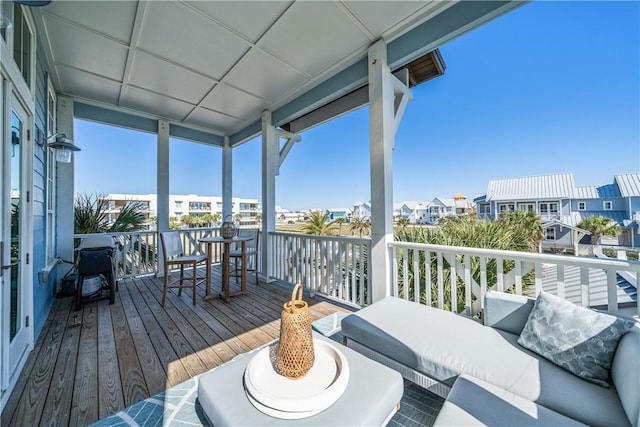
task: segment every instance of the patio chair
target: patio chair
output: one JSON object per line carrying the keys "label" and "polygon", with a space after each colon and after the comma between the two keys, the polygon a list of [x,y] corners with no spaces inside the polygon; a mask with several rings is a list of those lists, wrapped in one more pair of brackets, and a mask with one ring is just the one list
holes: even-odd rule
{"label": "patio chair", "polygon": [[[192,287],[193,305],[196,305],[196,289],[197,285],[207,280],[202,277],[197,277],[197,266],[200,264],[206,264],[207,258],[206,254],[198,255],[184,255],[182,244],[178,231],[160,232],[160,238],[162,246],[164,269],[164,282],[161,306],[164,307],[168,288],[178,288],[178,295],[180,296],[183,288]],[[171,273],[170,268],[173,266],[180,266],[180,278],[170,282],[170,277]],[[184,270],[185,266],[192,267],[192,280],[191,284],[185,284]]]}
{"label": "patio chair", "polygon": [[242,258],[241,244],[237,244],[235,249],[232,249],[229,254],[231,260],[233,258],[234,266],[234,275],[236,278],[240,276],[239,268],[246,267],[246,271],[250,271],[255,272],[256,285],[258,282],[258,252],[260,232],[258,229],[240,229],[238,233],[239,236],[250,236],[254,239],[245,243],[245,259],[247,263],[247,266],[242,266],[241,262]]}

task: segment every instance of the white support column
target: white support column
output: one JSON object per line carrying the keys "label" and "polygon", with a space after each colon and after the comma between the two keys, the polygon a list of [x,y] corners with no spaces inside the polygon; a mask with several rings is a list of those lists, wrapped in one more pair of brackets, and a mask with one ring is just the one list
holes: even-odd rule
{"label": "white support column", "polygon": [[[56,255],[60,258],[68,260],[74,260],[74,242],[73,238],[74,230],[74,169],[75,157],[73,154],[71,163],[66,163],[56,162]],[[74,108],[73,101],[69,98],[58,96],[56,106],[56,113],[57,123],[56,132],[63,133],[70,138],[74,139]],[[69,264],[59,264],[58,279],[61,279],[71,267]]]}
{"label": "white support column", "polygon": [[411,98],[411,92],[403,83],[391,74],[387,61],[387,47],[383,40],[379,40],[369,48],[368,56],[370,133],[371,214],[371,232],[372,238],[369,262],[369,279],[373,303],[390,294],[391,264],[388,243],[393,241],[393,191],[392,168],[392,151],[395,144],[395,134],[406,104]]}
{"label": "white support column", "polygon": [[222,219],[229,215],[233,215],[232,208],[233,208],[232,193],[232,149],[230,143],[229,136],[224,136],[224,145],[222,151],[222,172],[223,170],[222,179]]}
{"label": "white support column", "polygon": [[261,250],[261,272],[265,282],[271,281],[272,271],[272,254],[270,248],[271,240],[270,242],[269,233],[275,231],[275,178],[279,170],[280,155],[279,154],[279,139],[277,135],[275,126],[272,125],[271,111],[264,111],[262,115],[262,227]]}
{"label": "white support column", "polygon": [[165,231],[169,230],[169,196],[170,192],[169,179],[169,170],[170,166],[169,161],[169,131],[170,126],[169,122],[162,120],[158,120],[157,145],[157,231]]}
{"label": "white support column", "polygon": [[[169,122],[162,120],[158,120],[157,143],[157,232],[169,231],[169,201],[170,187],[169,182],[170,160],[170,147],[169,142],[170,126]],[[157,277],[164,277],[164,264],[158,261],[158,270]],[[159,259],[163,259],[162,249],[158,234],[158,241]]]}

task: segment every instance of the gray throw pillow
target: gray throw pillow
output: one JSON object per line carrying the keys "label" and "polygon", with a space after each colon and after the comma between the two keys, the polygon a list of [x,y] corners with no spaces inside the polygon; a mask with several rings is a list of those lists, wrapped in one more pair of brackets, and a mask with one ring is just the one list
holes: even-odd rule
{"label": "gray throw pillow", "polygon": [[518,343],[574,374],[586,380],[608,388],[608,380],[610,376],[609,370],[620,338],[633,327],[635,321],[623,319],[613,315],[597,312],[574,304],[551,294],[541,292],[537,299],[519,338]]}

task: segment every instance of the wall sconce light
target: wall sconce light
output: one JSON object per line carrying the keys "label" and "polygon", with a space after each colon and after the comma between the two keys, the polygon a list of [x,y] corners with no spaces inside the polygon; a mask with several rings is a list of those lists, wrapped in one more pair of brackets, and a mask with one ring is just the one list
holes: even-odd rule
{"label": "wall sconce light", "polygon": [[[73,144],[73,140],[62,133],[57,133],[47,138],[47,141],[54,140],[45,146],[55,149],[56,161],[62,163],[71,163],[72,151],[81,151],[81,149]],[[44,146],[44,144],[40,144],[40,145]]]}
{"label": "wall sconce light", "polygon": [[0,29],[7,29],[11,27],[13,22],[13,2],[2,0],[0,3]]}

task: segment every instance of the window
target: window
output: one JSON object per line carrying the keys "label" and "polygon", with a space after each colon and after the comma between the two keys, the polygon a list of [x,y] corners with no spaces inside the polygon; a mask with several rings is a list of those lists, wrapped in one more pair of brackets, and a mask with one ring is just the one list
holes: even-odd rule
{"label": "window", "polygon": [[175,201],[175,208],[179,209],[182,208],[182,201]]}
{"label": "window", "polygon": [[556,239],[556,235],[555,228],[551,227],[545,229],[545,240],[550,240],[555,241]]}
{"label": "window", "polygon": [[[51,148],[45,148],[46,152],[46,167],[47,171],[46,176],[46,222],[45,226],[46,232],[45,240],[46,248],[46,261],[47,263],[55,257],[54,238],[55,219],[56,179],[56,163],[54,150]],[[56,99],[54,89],[49,81],[48,88],[47,113],[47,127],[46,132],[47,138],[56,132]]]}
{"label": "window", "polygon": [[196,211],[209,210],[209,205],[208,203],[200,202],[190,202],[189,205],[189,210],[192,211]]}
{"label": "window", "polygon": [[578,202],[578,210],[586,210],[586,202]]}
{"label": "window", "polygon": [[14,59],[24,79],[28,86],[31,86],[31,66],[32,44],[32,34],[27,22],[26,18],[22,11],[22,7],[16,3],[14,3],[14,8],[13,53]]}
{"label": "window", "polygon": [[603,204],[603,209],[606,210],[613,210],[612,201],[604,201]]}
{"label": "window", "polygon": [[527,212],[535,212],[535,204],[531,202],[526,202],[524,203],[518,203],[518,209]]}
{"label": "window", "polygon": [[558,214],[559,212],[559,204],[556,202],[543,202],[539,204],[539,210],[541,215]]}
{"label": "window", "polygon": [[513,203],[508,203],[510,204],[502,204],[498,205],[498,209],[501,214],[505,212],[514,212],[515,208],[515,207]]}

